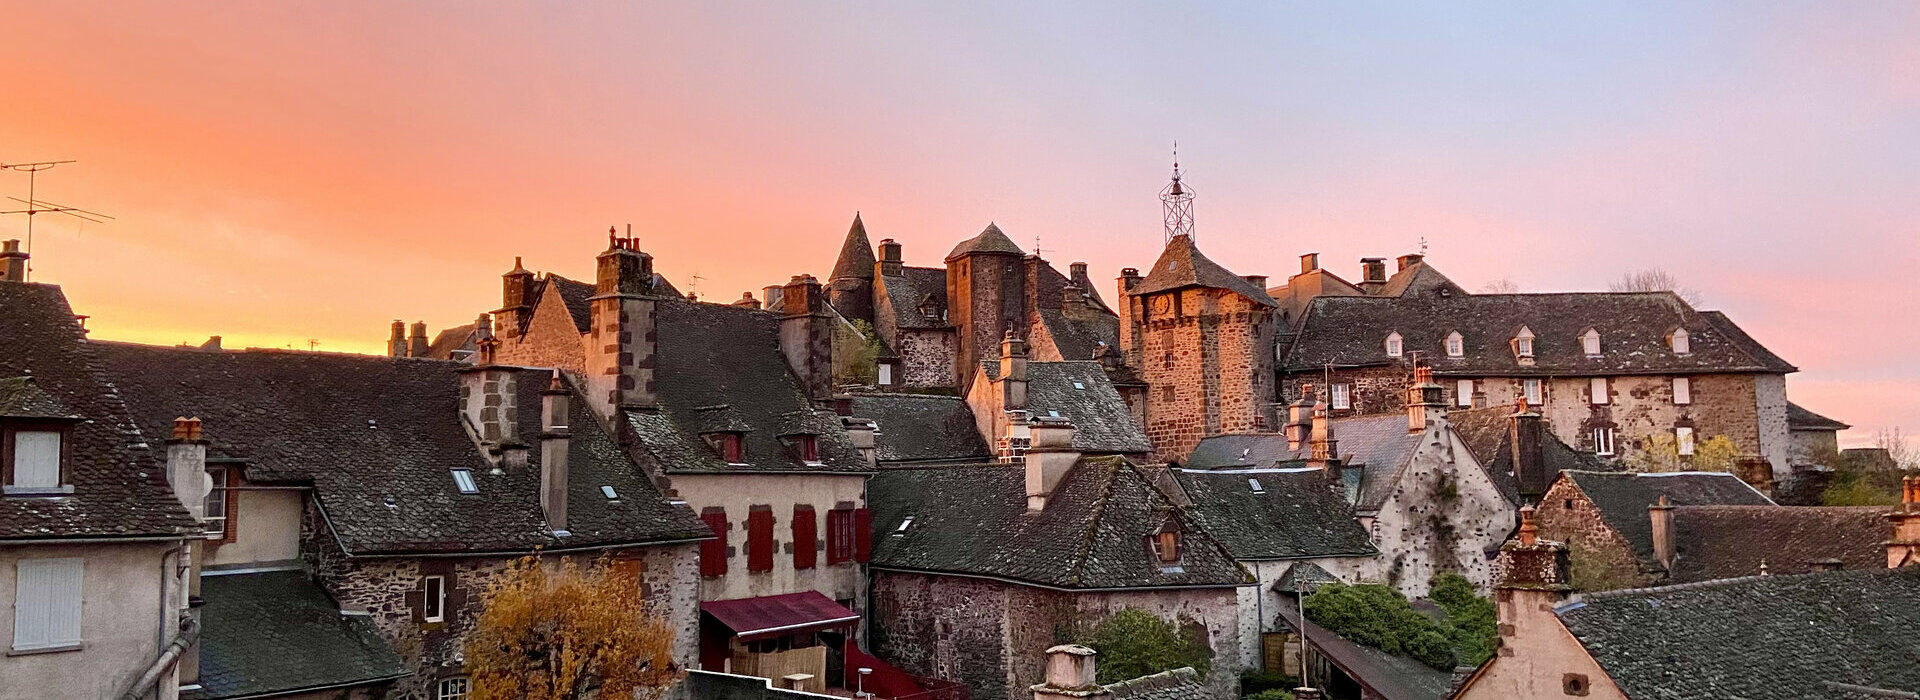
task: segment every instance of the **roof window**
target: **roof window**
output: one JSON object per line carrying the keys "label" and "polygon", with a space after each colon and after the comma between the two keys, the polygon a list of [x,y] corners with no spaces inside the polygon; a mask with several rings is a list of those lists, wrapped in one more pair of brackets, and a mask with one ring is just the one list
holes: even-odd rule
{"label": "roof window", "polygon": [[1602,356],[1601,336],[1595,328],[1589,328],[1584,331],[1580,337],[1584,352],[1589,358],[1593,358]]}
{"label": "roof window", "polygon": [[1385,351],[1388,356],[1393,357],[1402,357],[1404,353],[1403,338],[1397,331],[1389,334],[1385,341]]}
{"label": "roof window", "polygon": [[1082,382],[1078,381],[1073,381],[1072,383],[1073,387],[1077,390],[1085,390],[1085,386]]}
{"label": "roof window", "polygon": [[1464,340],[1460,333],[1454,331],[1449,333],[1445,340],[1445,348],[1447,356],[1453,358],[1459,358],[1464,356]]}
{"label": "roof window", "polygon": [[1264,488],[1260,481],[1256,478],[1250,477],[1248,480],[1250,488],[1253,493],[1264,493]]}
{"label": "roof window", "polygon": [[470,469],[452,469],[451,474],[454,482],[460,493],[465,494],[474,494],[478,493],[478,488]]}
{"label": "roof window", "polygon": [[914,516],[906,516],[897,527],[893,534],[898,535],[902,534],[908,530],[914,521]]}
{"label": "roof window", "polygon": [[1531,360],[1535,354],[1534,342],[1535,336],[1529,328],[1522,326],[1513,338],[1512,343],[1516,358],[1523,360]]}
{"label": "roof window", "polygon": [[614,488],[610,485],[601,485],[601,491],[606,498],[610,500],[617,500],[619,497]]}
{"label": "roof window", "polygon": [[1676,328],[1668,337],[1668,342],[1673,353],[1680,355],[1686,355],[1690,354],[1690,340],[1689,335],[1685,329],[1681,328]]}
{"label": "roof window", "polygon": [[1056,410],[1051,410],[1051,409],[1047,411],[1049,417],[1056,417],[1054,418],[1060,417],[1060,413]]}

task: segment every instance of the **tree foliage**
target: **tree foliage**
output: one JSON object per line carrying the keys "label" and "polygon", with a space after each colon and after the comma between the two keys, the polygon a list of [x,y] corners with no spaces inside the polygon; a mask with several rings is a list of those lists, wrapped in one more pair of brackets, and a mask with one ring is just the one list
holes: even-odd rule
{"label": "tree foliage", "polygon": [[1478,293],[1485,294],[1517,294],[1522,291],[1519,285],[1509,278],[1500,278],[1486,283],[1481,287]]}
{"label": "tree foliage", "polygon": [[1681,286],[1677,278],[1663,269],[1656,267],[1652,267],[1627,273],[1609,285],[1609,292],[1672,292],[1691,305],[1698,306],[1702,301],[1702,297],[1697,290]]}
{"label": "tree foliage", "polygon": [[590,697],[609,698],[656,697],[682,674],[672,659],[674,632],[665,620],[652,614],[640,591],[638,571],[604,557],[585,569],[564,558],[556,564],[531,555],[515,562],[491,581],[483,597],[484,607],[464,647],[474,700],[574,700]]}
{"label": "tree foliage", "polygon": [[1478,666],[1493,655],[1497,639],[1497,616],[1494,604],[1488,599],[1477,596],[1473,586],[1465,577],[1453,572],[1443,572],[1432,579],[1429,599],[1448,613],[1448,619],[1445,626],[1451,627],[1450,637],[1454,644],[1459,665]]}
{"label": "tree foliage", "polygon": [[1689,456],[1680,456],[1678,438],[1668,433],[1655,433],[1642,439],[1637,449],[1630,451],[1623,461],[1629,470],[1642,473],[1688,471],[1731,472],[1738,461],[1740,451],[1730,438],[1720,435],[1696,439],[1693,454]]}
{"label": "tree foliage", "polygon": [[1116,612],[1091,630],[1081,642],[1099,653],[1096,666],[1097,682],[1107,684],[1184,667],[1192,667],[1203,676],[1211,670],[1212,651],[1205,641],[1204,627],[1195,634],[1185,633],[1179,626],[1142,609],[1129,607]]}
{"label": "tree foliage", "polygon": [[1394,588],[1378,584],[1330,584],[1310,594],[1303,605],[1310,621],[1348,640],[1395,654],[1408,656],[1438,670],[1451,670],[1459,665],[1477,665],[1493,653],[1497,629],[1493,604],[1475,595],[1471,584],[1456,573],[1443,573],[1433,578],[1431,600],[1448,613],[1448,620],[1436,621],[1415,610],[1409,601]]}
{"label": "tree foliage", "polygon": [[873,384],[877,382],[877,362],[881,348],[881,342],[873,326],[864,320],[854,319],[842,324],[836,324],[832,339],[832,355],[835,384]]}

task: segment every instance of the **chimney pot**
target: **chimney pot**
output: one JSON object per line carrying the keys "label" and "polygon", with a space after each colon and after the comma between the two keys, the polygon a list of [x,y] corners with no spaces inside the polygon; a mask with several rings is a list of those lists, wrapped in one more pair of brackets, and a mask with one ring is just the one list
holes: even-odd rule
{"label": "chimney pot", "polygon": [[1397,262],[1398,266],[1397,271],[1403,271],[1410,267],[1423,261],[1425,255],[1419,254],[1407,254],[1398,257]]}
{"label": "chimney pot", "polygon": [[27,278],[29,254],[21,250],[19,240],[11,239],[0,243],[0,282],[26,282]]}
{"label": "chimney pot", "polygon": [[1300,268],[1301,274],[1312,272],[1319,268],[1318,261],[1318,253],[1308,253],[1300,256]]}

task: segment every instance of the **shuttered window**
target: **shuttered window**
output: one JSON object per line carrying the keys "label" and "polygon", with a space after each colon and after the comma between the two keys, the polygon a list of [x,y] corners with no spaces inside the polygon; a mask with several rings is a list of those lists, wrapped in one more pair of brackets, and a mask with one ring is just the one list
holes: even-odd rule
{"label": "shuttered window", "polygon": [[794,548],[794,566],[796,570],[812,569],[817,563],[816,541],[817,535],[817,523],[814,508],[809,505],[795,505],[792,524]]}
{"label": "shuttered window", "polygon": [[53,431],[31,431],[24,430],[13,433],[13,477],[11,485],[32,488],[51,488],[61,486],[61,433]]}
{"label": "shuttered window", "polygon": [[1592,405],[1605,405],[1610,402],[1610,398],[1607,379],[1603,377],[1594,377],[1590,379],[1590,401]]}
{"label": "shuttered window", "polygon": [[706,577],[718,577],[727,573],[728,537],[728,521],[724,508],[709,508],[702,511],[701,517],[715,535],[715,539],[702,541],[700,553],[701,576]]}
{"label": "shuttered window", "polygon": [[829,511],[827,518],[827,561],[828,565],[845,563],[853,560],[855,551],[854,520],[854,511],[850,509],[837,509]]}
{"label": "shuttered window", "polygon": [[17,564],[16,596],[14,603],[14,636],[12,648],[17,651],[48,649],[80,645],[81,639],[81,621],[84,560],[80,558],[22,559]]}
{"label": "shuttered window", "polygon": [[1470,379],[1458,379],[1456,386],[1456,404],[1461,407],[1473,407],[1474,384],[1474,380]]}
{"label": "shuttered window", "polygon": [[1672,393],[1673,403],[1677,405],[1683,405],[1691,403],[1690,379],[1686,377],[1677,377],[1672,380]]}
{"label": "shuttered window", "polygon": [[859,508],[854,511],[855,562],[865,563],[870,561],[871,547],[871,514],[868,508]]}
{"label": "shuttered window", "polygon": [[774,540],[773,536],[774,518],[770,508],[766,506],[753,506],[749,513],[747,525],[748,533],[748,570],[752,572],[770,571],[773,567]]}

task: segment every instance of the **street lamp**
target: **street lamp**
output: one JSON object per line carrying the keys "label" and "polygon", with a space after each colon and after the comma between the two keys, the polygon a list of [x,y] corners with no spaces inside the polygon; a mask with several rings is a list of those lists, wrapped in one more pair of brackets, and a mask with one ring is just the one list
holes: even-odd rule
{"label": "street lamp", "polygon": [[861,667],[856,670],[858,674],[856,698],[870,698],[875,696],[864,692],[864,679],[872,673],[872,669],[867,667]]}

